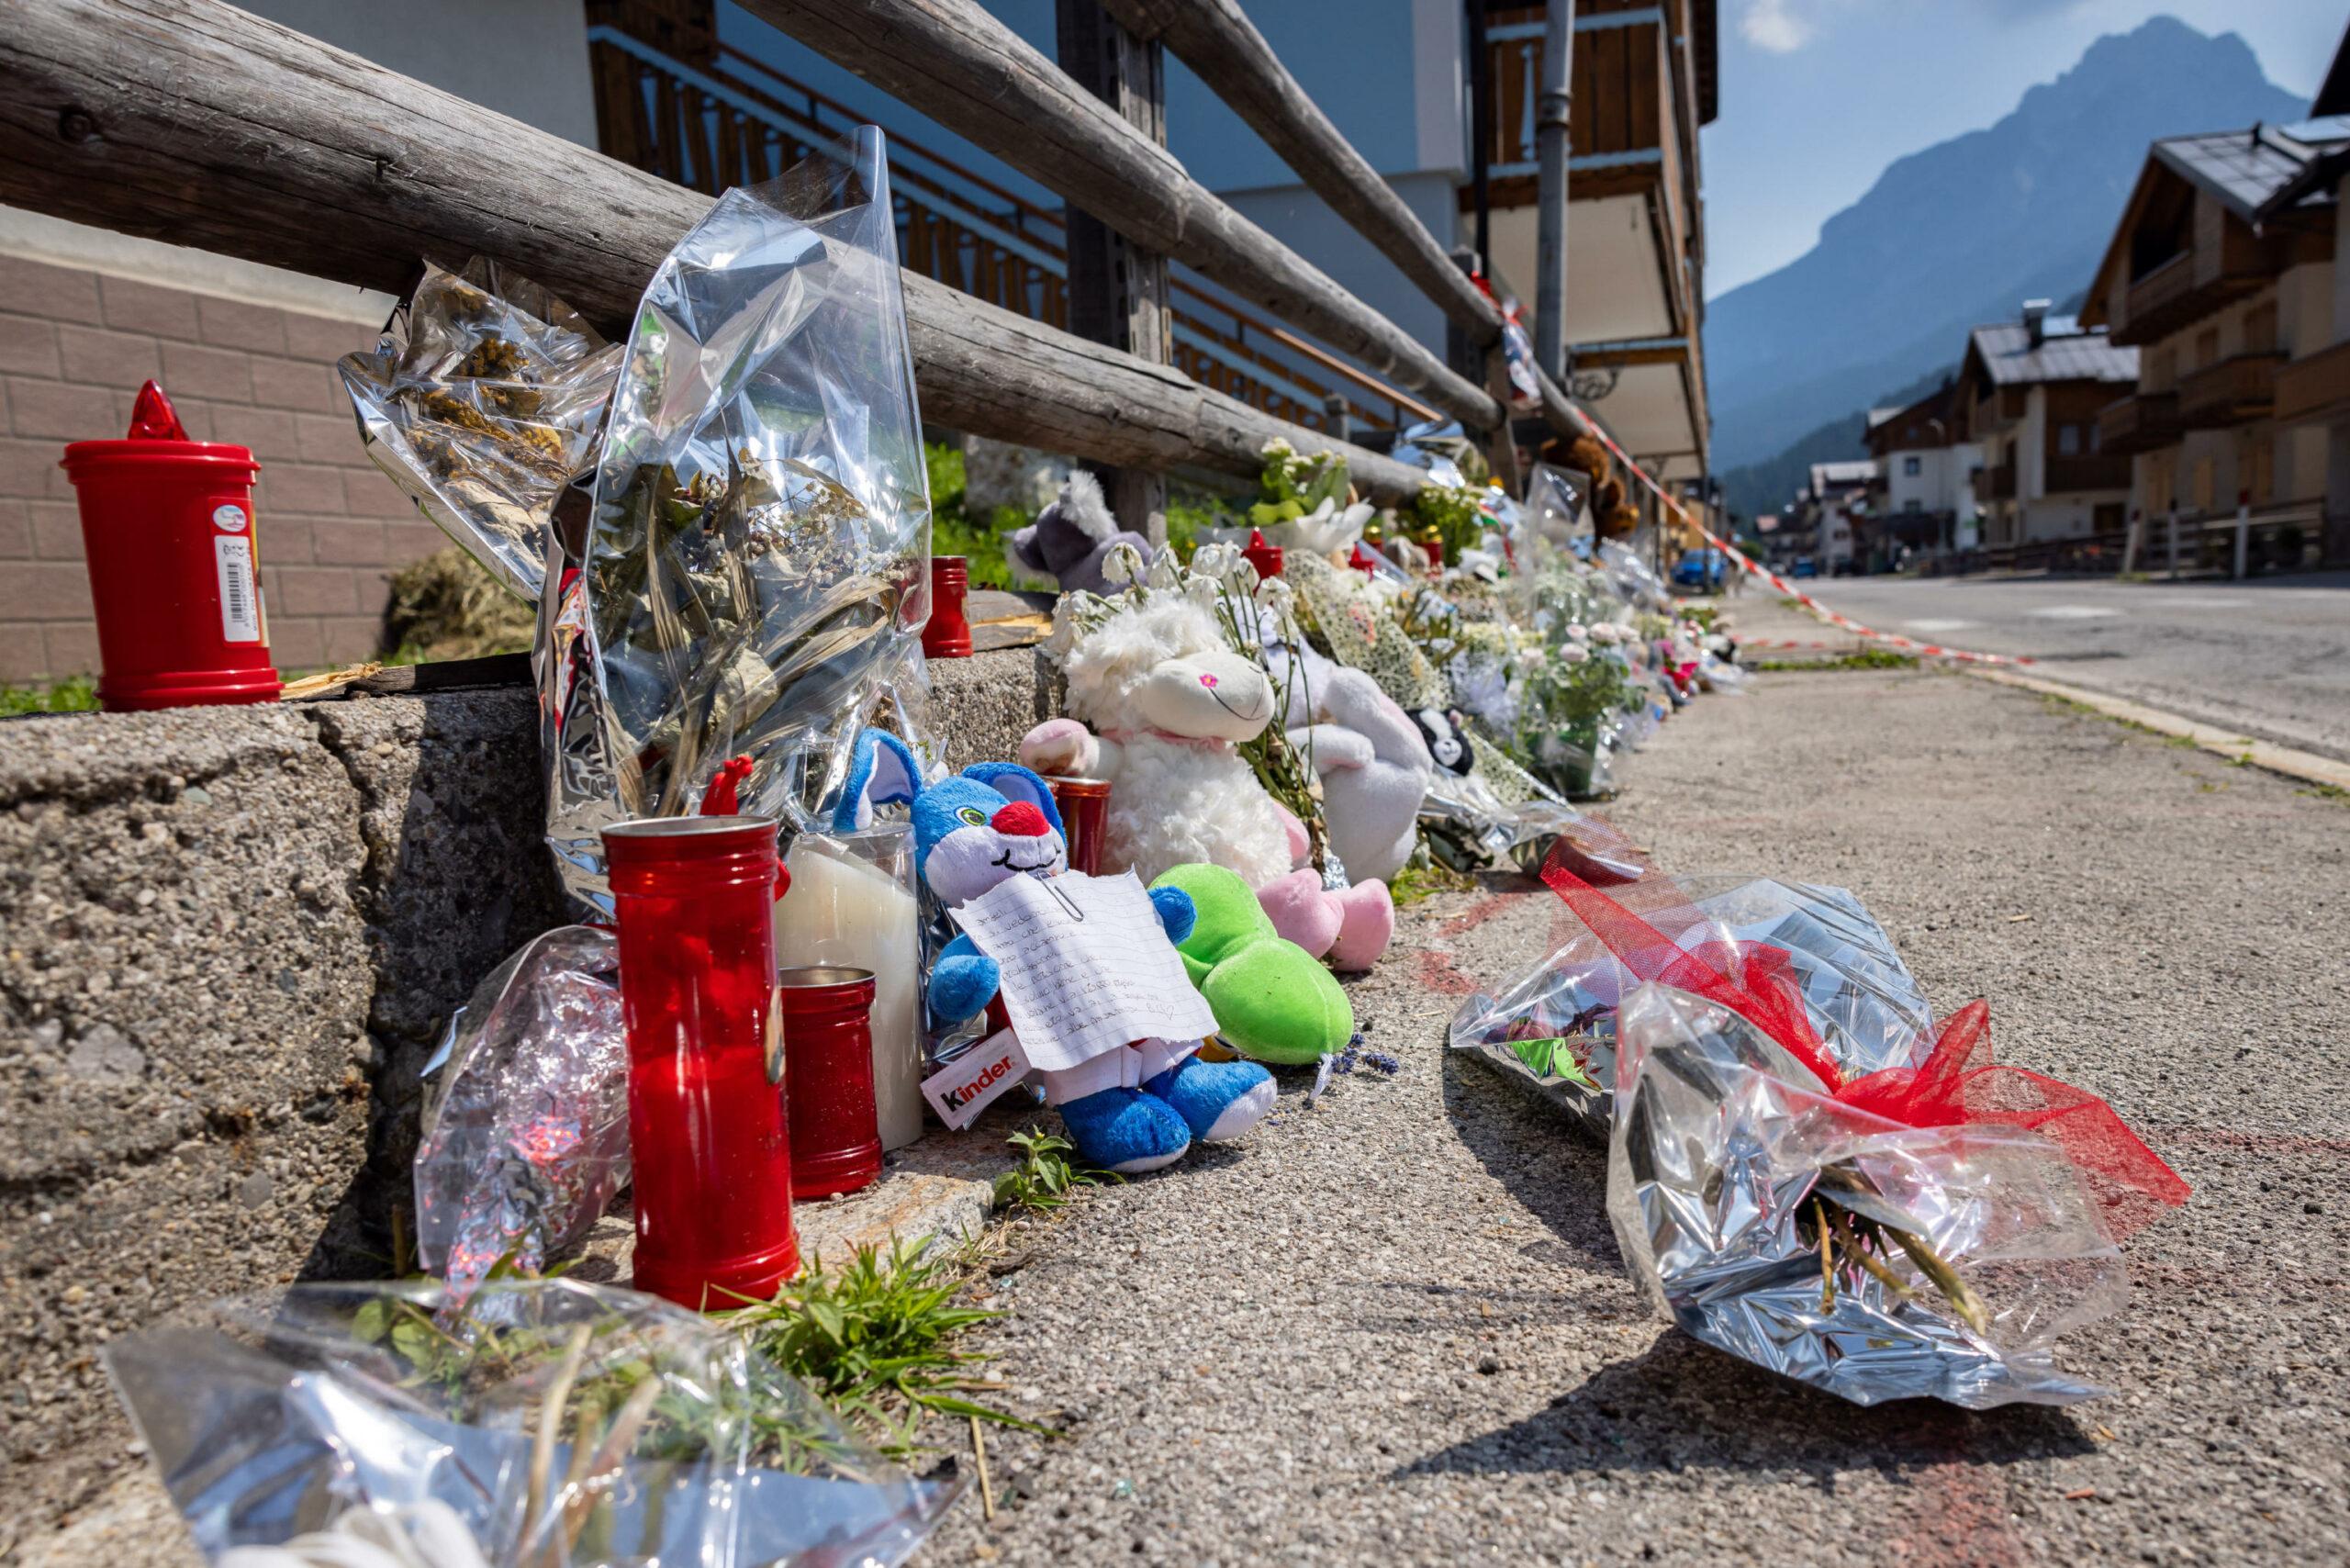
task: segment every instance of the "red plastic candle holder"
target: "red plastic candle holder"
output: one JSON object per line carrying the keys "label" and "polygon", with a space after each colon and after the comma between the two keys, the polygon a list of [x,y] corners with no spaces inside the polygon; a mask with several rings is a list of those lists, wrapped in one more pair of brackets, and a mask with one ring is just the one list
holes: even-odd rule
{"label": "red plastic candle holder", "polygon": [[161,388],[151,379],[140,389],[128,437],[67,444],[62,464],[76,490],[103,667],[99,693],[109,710],[144,710],[203,704],[240,704],[274,701],[283,687],[269,653],[260,588],[257,530],[252,492],[260,466],[246,446],[190,441]]}
{"label": "red plastic candle holder", "polygon": [[776,823],[745,816],[693,816],[621,822],[602,832],[617,923],[621,997],[630,1062],[629,1103],[636,1226],[635,1286],[692,1308],[716,1310],[769,1298],[800,1268],[791,1213],[791,1153],[782,1091],[783,1058],[774,1007],[776,966],[771,907],[778,869]]}
{"label": "red plastic candle holder", "polygon": [[1098,874],[1112,785],[1107,780],[1073,777],[1053,777],[1046,779],[1063,821],[1069,868],[1090,876]]}
{"label": "red plastic candle holder", "polygon": [[1260,530],[1252,529],[1249,543],[1242,551],[1242,555],[1256,570],[1260,580],[1280,577],[1283,569],[1284,553],[1281,547],[1269,543]]}
{"label": "red plastic candle holder", "polygon": [[870,1019],[877,982],[871,970],[839,966],[782,968],[776,977],[789,1085],[786,1097],[791,1140],[791,1184],[796,1199],[855,1192],[878,1179],[884,1152],[878,1132],[872,1060]]}
{"label": "red plastic candle holder", "polygon": [[973,649],[971,632],[965,610],[968,589],[968,563],[963,556],[932,556],[931,561],[931,611],[923,631],[923,644],[925,656],[933,658],[957,658],[972,656]]}

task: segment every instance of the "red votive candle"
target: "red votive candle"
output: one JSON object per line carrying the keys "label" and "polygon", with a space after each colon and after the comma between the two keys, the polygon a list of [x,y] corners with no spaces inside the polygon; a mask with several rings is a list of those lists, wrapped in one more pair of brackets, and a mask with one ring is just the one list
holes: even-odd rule
{"label": "red votive candle", "polygon": [[719,1310],[768,1298],[800,1268],[790,1209],[790,1148],[781,1088],[783,1059],[772,1014],[776,966],[771,907],[778,869],[776,823],[746,816],[694,816],[624,822],[602,832],[617,923],[623,1016],[630,1058],[630,1132],[636,1231],[634,1286],[696,1309]]}
{"label": "red votive candle", "polygon": [[932,556],[931,561],[931,610],[922,636],[924,655],[932,658],[956,658],[971,656],[973,650],[971,632],[965,611],[968,585],[968,560],[958,556]]}
{"label": "red votive candle", "polygon": [[1090,876],[1098,874],[1111,786],[1107,780],[1073,777],[1053,777],[1046,779],[1063,821],[1069,868]]}
{"label": "red votive candle", "polygon": [[808,1198],[856,1191],[878,1179],[882,1166],[872,1064],[870,1014],[876,992],[876,977],[868,969],[836,966],[784,967],[776,976],[790,1089],[787,1099],[791,1148],[790,1175],[794,1197]]}
{"label": "red votive candle", "polygon": [[1284,553],[1281,547],[1269,543],[1260,530],[1252,529],[1249,543],[1242,551],[1243,557],[1255,568],[1260,579],[1270,579],[1282,575]]}

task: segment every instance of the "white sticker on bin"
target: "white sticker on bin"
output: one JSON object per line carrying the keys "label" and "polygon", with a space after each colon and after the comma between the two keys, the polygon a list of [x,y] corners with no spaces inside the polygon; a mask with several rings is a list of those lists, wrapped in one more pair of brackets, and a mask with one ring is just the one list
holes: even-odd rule
{"label": "white sticker on bin", "polygon": [[990,1103],[1021,1081],[1031,1067],[1013,1030],[1005,1029],[995,1032],[923,1082],[923,1092],[944,1124],[951,1129],[961,1131]]}
{"label": "white sticker on bin", "polygon": [[256,643],[263,639],[260,608],[251,550],[247,538],[241,534],[215,536],[217,569],[223,640],[231,643]]}

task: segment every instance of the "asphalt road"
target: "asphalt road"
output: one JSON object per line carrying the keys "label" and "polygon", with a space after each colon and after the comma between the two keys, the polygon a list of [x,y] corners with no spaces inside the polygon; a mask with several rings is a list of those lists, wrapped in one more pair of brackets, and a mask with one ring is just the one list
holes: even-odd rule
{"label": "asphalt road", "polygon": [[1940,1010],[1986,995],[2001,1056],[2101,1093],[2195,1186],[2193,1200],[2128,1242],[2133,1293],[2117,1316],[2060,1339],[2057,1362],[2117,1392],[2084,1406],[1968,1413],[1924,1400],[1859,1409],[1716,1354],[1651,1317],[1622,1270],[1604,1206],[1604,1153],[1481,1062],[1448,1057],[1442,1028],[1465,990],[1507,978],[1548,950],[1561,911],[1545,889],[1513,879],[1413,907],[1387,963],[1350,990],[1375,1047],[1402,1058],[1394,1079],[1345,1078],[1310,1112],[1291,1073],[1275,1120],[1249,1142],[1086,1197],[991,1286],[1011,1316],[983,1337],[1014,1406],[1070,1427],[1062,1439],[990,1433],[997,1521],[965,1501],[920,1560],[925,1563],[1826,1563],[1839,1566],[2350,1562],[2350,1366],[2339,1324],[2350,1223],[2350,1061],[2341,1049],[2350,982],[2340,951],[2350,858],[2350,813],[2307,790],[2010,689],[1944,673],[1764,673],[1751,697],[1703,699],[1630,763],[1614,818],[1669,868],[1773,870],[1854,889],[1884,922]]}
{"label": "asphalt road", "polygon": [[1820,602],[1877,630],[1981,651],[2032,656],[2050,678],[2106,691],[2244,734],[2338,758],[2350,759],[2350,572],[2234,582],[2220,581],[2122,583],[2102,580],[2026,578],[1841,578],[1807,585]]}

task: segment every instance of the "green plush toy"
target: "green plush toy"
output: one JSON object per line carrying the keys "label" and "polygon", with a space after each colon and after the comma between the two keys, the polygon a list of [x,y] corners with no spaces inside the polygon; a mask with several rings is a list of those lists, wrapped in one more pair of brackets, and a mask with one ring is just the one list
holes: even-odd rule
{"label": "green plush toy", "polygon": [[1223,1041],[1248,1058],[1274,1064],[1305,1064],[1344,1048],[1356,1029],[1350,1002],[1329,970],[1294,944],[1280,938],[1254,892],[1237,873],[1212,864],[1186,864],[1172,868],[1150,884],[1153,889],[1175,887],[1192,897],[1198,919],[1179,950],[1191,978],[1214,1011]]}

